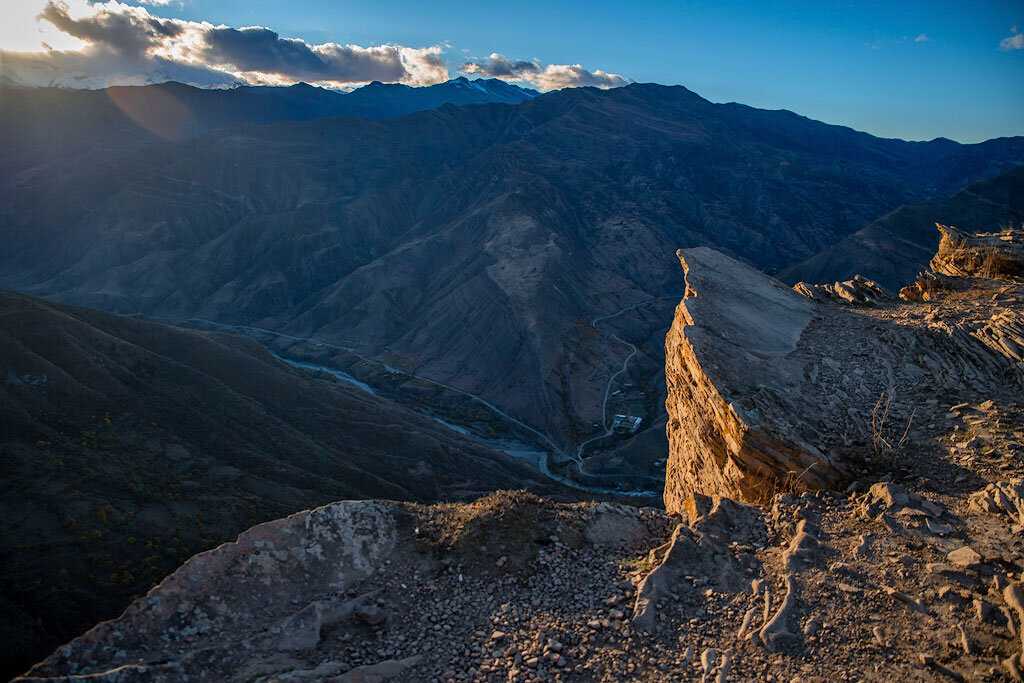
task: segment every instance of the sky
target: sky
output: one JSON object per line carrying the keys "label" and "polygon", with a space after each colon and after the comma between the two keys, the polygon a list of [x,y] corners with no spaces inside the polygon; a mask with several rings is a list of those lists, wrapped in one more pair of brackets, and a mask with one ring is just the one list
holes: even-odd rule
{"label": "sky", "polygon": [[968,142],[1024,133],[1024,1],[980,1],[971,4],[944,0],[881,2],[763,2],[634,0],[630,2],[523,0],[514,4],[435,0],[150,0],[146,2],[73,0],[0,0],[0,78],[19,84],[85,87],[178,80],[212,88],[241,83],[288,84],[301,81],[345,89],[376,80],[426,86],[456,76],[499,77],[543,90],[580,86],[617,87],[636,81],[683,85],[714,102],[736,101],[756,107],[791,110],[803,115],[884,136],[918,140],[942,137]]}

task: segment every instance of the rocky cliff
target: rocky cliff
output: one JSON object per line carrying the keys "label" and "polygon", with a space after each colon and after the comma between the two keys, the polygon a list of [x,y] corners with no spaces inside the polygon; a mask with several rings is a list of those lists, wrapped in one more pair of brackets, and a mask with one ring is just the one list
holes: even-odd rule
{"label": "rocky cliff", "polygon": [[[1008,346],[997,360],[982,342],[995,317],[1011,315],[999,301],[965,305],[961,297],[944,301],[941,321],[937,312],[892,305],[893,295],[862,277],[821,287],[799,283],[792,289],[721,254],[703,248],[679,251],[686,278],[686,292],[666,341],[670,453],[664,502],[670,511],[679,511],[688,493],[718,494],[748,501],[763,501],[784,490],[818,489],[833,486],[885,458],[896,442],[931,438],[923,418],[926,406],[945,391],[971,391],[981,393],[1019,379],[1014,347]],[[947,264],[944,272],[965,277],[970,273],[1016,275],[1013,232],[1001,238],[974,239],[971,248],[941,249],[933,264]]]}
{"label": "rocky cliff", "polygon": [[665,511],[608,504],[558,504],[521,493],[497,493],[472,504],[427,506],[381,502],[340,502],[251,529],[234,542],[197,556],[113,621],[101,624],[32,668],[25,680],[250,680],[641,681],[1022,680],[1024,480],[1024,389],[1020,359],[983,341],[994,320],[1016,319],[1024,308],[1024,279],[980,277],[972,270],[926,301],[836,299],[821,292],[858,291],[859,280],[799,294],[709,249],[683,250],[687,289],[668,339],[672,445]]}

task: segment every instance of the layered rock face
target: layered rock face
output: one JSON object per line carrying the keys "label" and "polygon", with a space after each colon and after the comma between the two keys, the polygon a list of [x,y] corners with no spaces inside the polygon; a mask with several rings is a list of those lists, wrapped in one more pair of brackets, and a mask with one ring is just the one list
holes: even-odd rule
{"label": "layered rock face", "polygon": [[[996,305],[990,317],[979,307],[952,303],[954,322],[937,319],[936,315],[920,320],[907,308],[891,308],[885,291],[862,278],[824,287],[799,284],[793,289],[718,252],[700,248],[679,251],[686,278],[686,292],[666,341],[666,364],[669,453],[664,499],[668,511],[682,511],[688,494],[723,495],[746,501],[768,500],[777,492],[833,487],[873,462],[885,459],[894,446],[913,435],[915,413],[940,393],[972,383],[981,389],[1013,379],[1022,346],[1017,340],[1022,327],[1015,310]],[[1016,243],[1008,232],[995,253],[995,238],[982,238],[986,263],[1012,269]],[[950,255],[950,264],[981,259],[979,247],[969,255]]]}
{"label": "layered rock face", "polygon": [[824,486],[838,478],[837,470],[813,444],[818,435],[810,423],[794,429],[781,423],[796,415],[813,415],[813,407],[799,391],[803,368],[789,357],[815,314],[812,302],[772,279],[720,253],[703,247],[677,252],[686,274],[686,291],[666,340],[667,409],[670,450],[664,498],[668,510],[680,510],[688,493],[722,494],[744,500],[762,498],[761,487],[789,473],[801,473],[816,486]]}

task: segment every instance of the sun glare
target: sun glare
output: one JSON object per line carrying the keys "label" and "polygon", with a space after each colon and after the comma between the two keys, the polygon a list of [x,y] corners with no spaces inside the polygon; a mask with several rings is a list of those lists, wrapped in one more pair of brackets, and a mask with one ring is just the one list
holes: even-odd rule
{"label": "sun glare", "polygon": [[5,0],[0,11],[0,50],[27,52],[44,52],[48,47],[55,50],[75,50],[80,49],[87,44],[60,31],[50,23],[37,18],[46,4],[46,0]]}

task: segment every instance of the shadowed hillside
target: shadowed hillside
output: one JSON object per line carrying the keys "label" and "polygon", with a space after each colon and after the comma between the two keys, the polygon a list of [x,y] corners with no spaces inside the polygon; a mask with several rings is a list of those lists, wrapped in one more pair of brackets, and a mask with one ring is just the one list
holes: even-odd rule
{"label": "shadowed hillside", "polygon": [[3,669],[11,674],[100,619],[116,616],[133,595],[141,594],[192,554],[228,540],[250,525],[336,499],[384,497],[420,501],[468,498],[501,487],[551,488],[535,470],[466,440],[438,424],[347,385],[285,365],[253,342],[229,335],[182,330],[159,323],[51,303],[0,290],[0,465],[4,471],[0,508],[0,638],[8,647]]}

